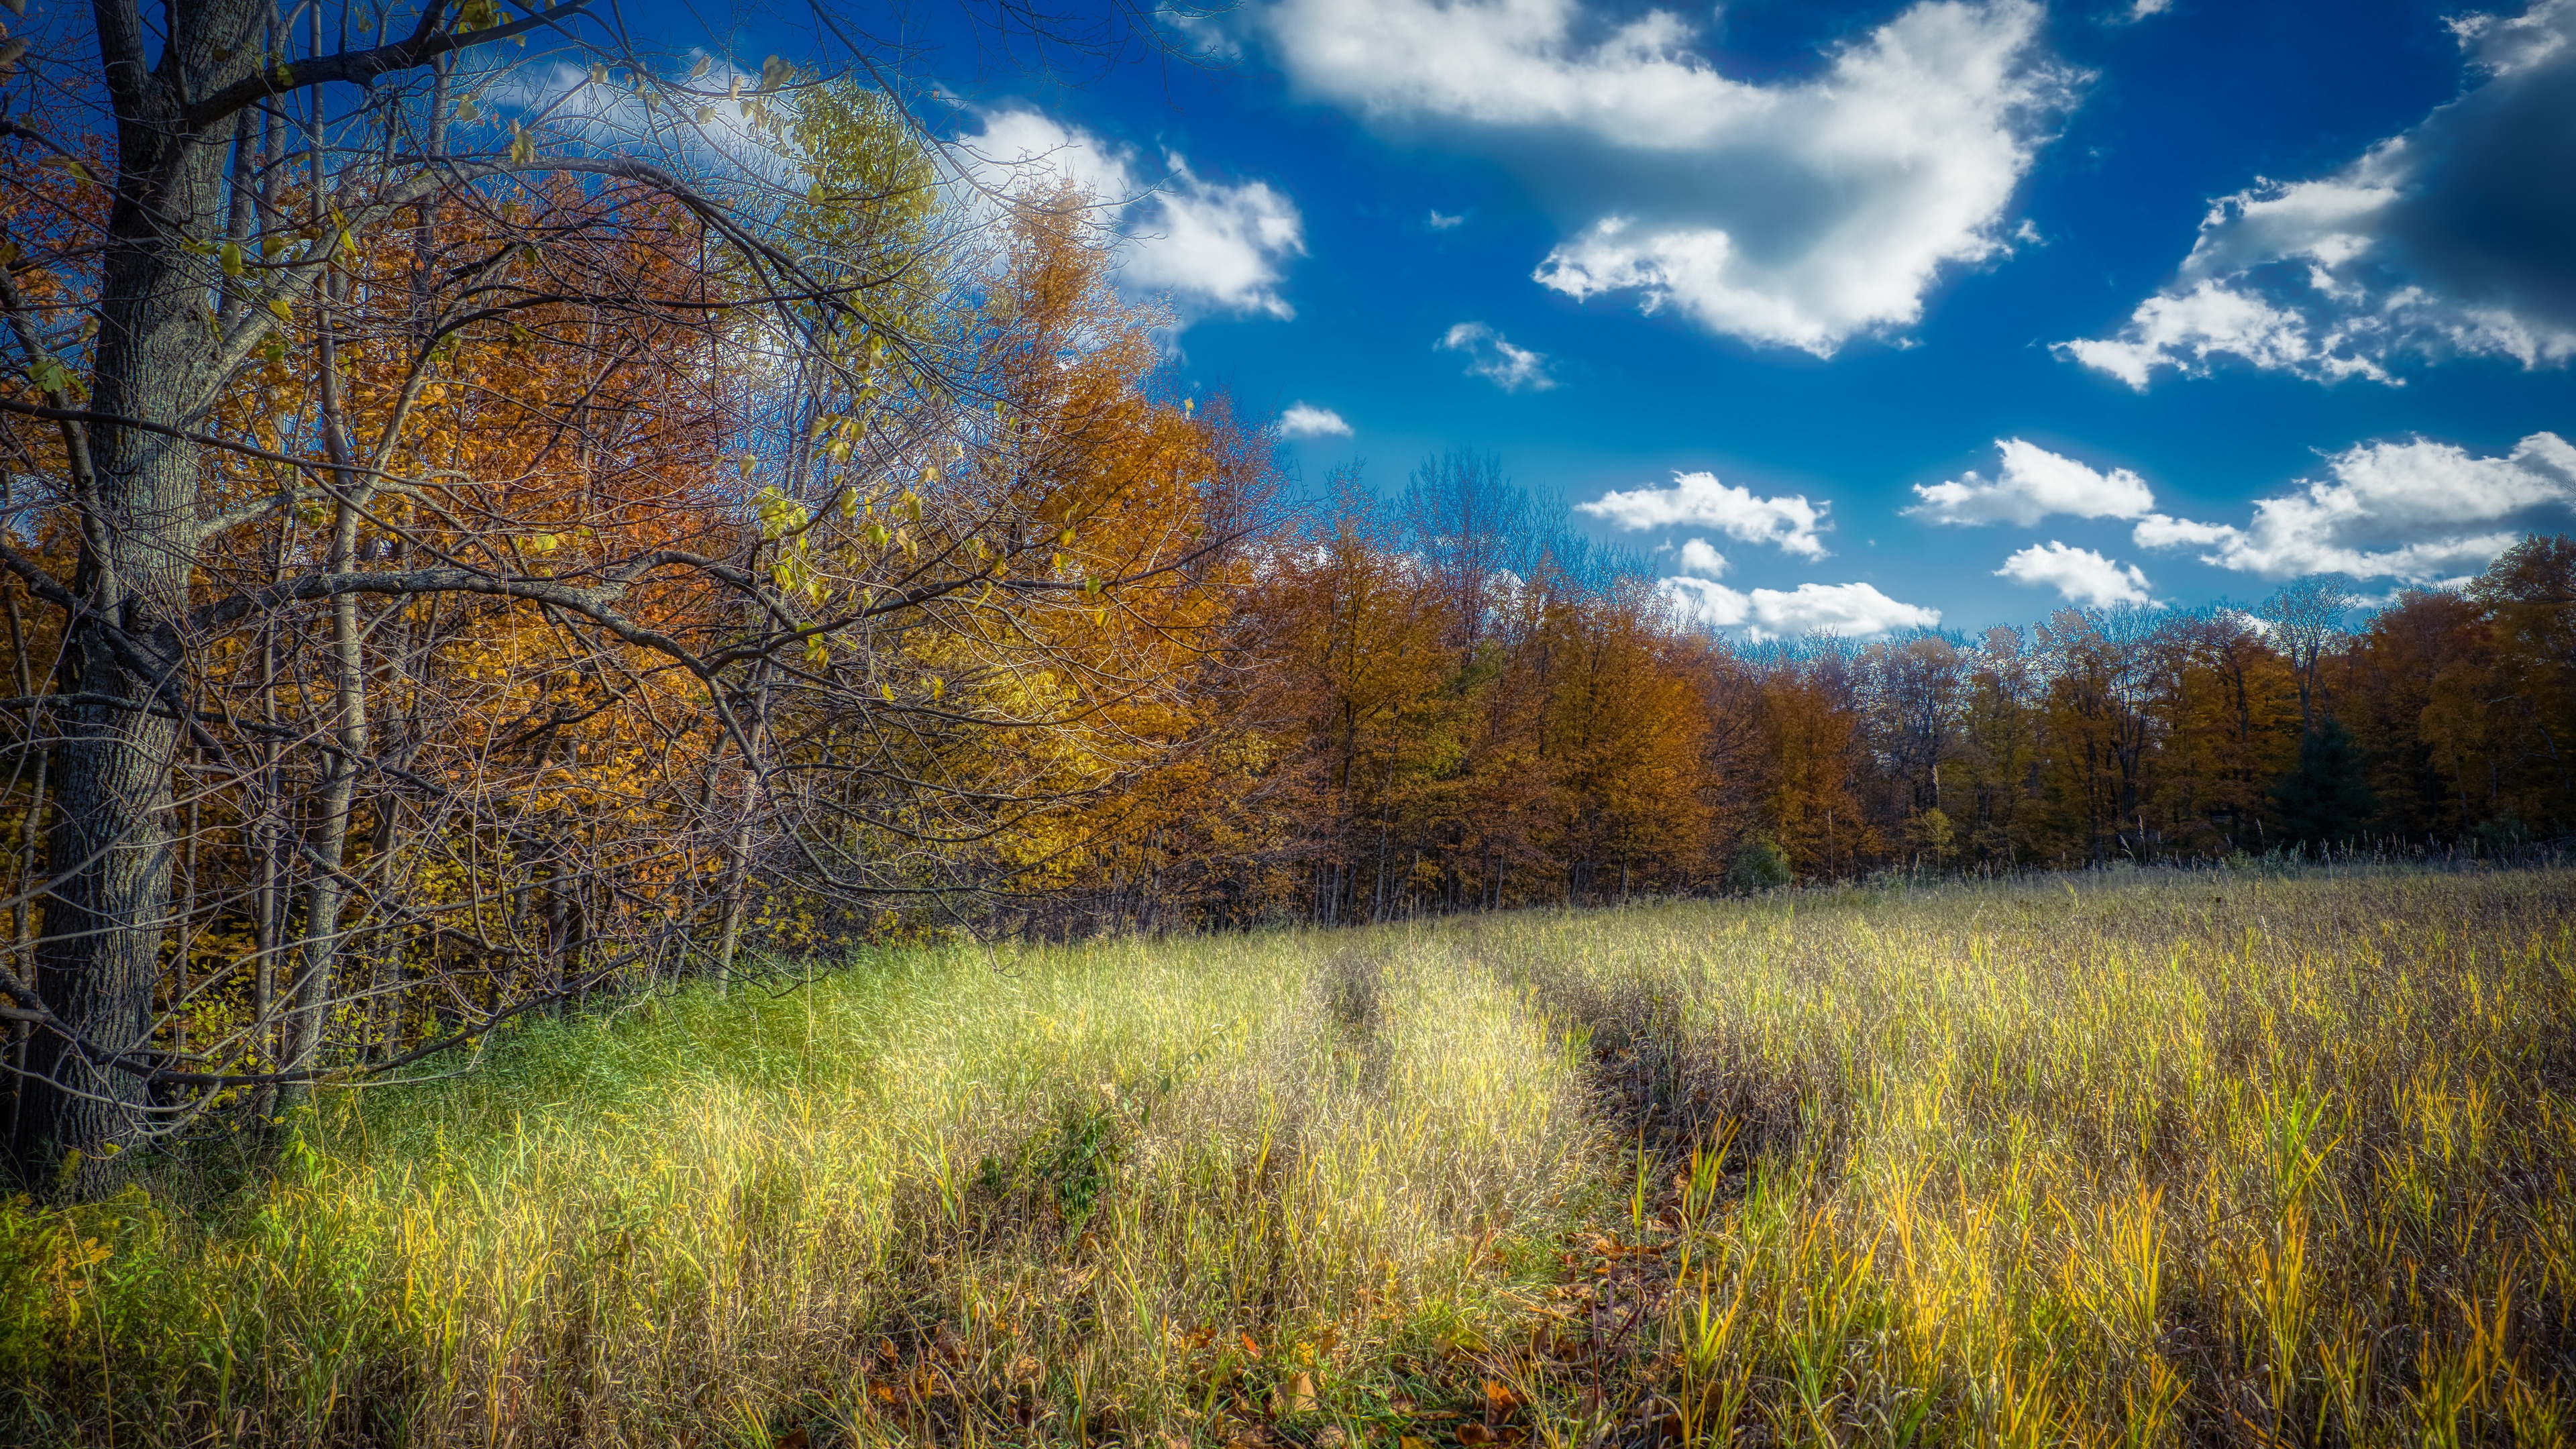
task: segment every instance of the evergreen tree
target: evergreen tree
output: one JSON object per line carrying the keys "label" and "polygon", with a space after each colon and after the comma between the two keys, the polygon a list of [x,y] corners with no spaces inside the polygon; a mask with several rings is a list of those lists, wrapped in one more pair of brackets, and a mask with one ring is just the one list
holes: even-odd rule
{"label": "evergreen tree", "polygon": [[2329,717],[2302,738],[2297,764],[2275,787],[2274,799],[2286,838],[2304,845],[2321,845],[2347,841],[2357,836],[2377,805],[2365,778],[2364,763],[2349,734],[2339,721]]}

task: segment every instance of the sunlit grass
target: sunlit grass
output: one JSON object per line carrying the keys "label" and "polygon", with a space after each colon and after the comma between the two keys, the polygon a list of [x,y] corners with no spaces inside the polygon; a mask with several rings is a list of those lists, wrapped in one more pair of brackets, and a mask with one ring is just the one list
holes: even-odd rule
{"label": "sunlit grass", "polygon": [[180,1185],[79,1211],[0,1210],[0,1439],[39,1441],[487,1444],[942,1442],[1532,1442],[2071,1443],[2555,1443],[2575,1415],[2576,873],[2389,873],[2149,875],[1486,918],[1374,931],[1100,945],[994,962],[977,953],[891,955],[782,996],[692,996],[525,1033],[476,1076],[325,1109],[265,1184],[218,1196]]}

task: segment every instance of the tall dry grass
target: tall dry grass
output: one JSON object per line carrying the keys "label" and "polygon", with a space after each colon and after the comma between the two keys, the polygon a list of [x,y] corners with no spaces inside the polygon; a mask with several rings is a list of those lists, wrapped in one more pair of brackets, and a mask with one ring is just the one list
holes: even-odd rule
{"label": "tall dry grass", "polygon": [[1717,1443],[2558,1443],[2575,1411],[2576,873],[2386,873],[2141,875],[1468,920],[1377,931],[1089,946],[995,965],[962,952],[887,957],[778,998],[686,998],[524,1033],[481,1075],[332,1107],[302,1126],[275,1179],[222,1192],[178,1180],[93,1209],[0,1208],[0,1438],[11,1442],[509,1444],[1048,1442]]}
{"label": "tall dry grass", "polygon": [[[1699,1175],[1631,1214],[1669,1273],[1637,1283],[1662,1332],[1623,1423],[1762,1432],[1782,1442],[2559,1444],[2576,1412],[2576,879],[2563,871],[2464,877],[2363,869],[2299,878],[2159,874],[1943,890],[1879,904],[1865,898],[1477,924],[1463,944],[1556,1013],[1593,1023],[1605,1070],[1656,1173],[1697,1150]],[[1566,1376],[1542,1355],[1522,1359],[1532,1377]]]}

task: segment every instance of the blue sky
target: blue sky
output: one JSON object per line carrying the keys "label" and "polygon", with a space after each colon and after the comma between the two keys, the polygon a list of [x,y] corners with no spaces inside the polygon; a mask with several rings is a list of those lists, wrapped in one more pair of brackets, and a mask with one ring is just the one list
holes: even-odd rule
{"label": "blue sky", "polygon": [[1675,10],[1563,0],[1254,0],[1170,33],[1202,62],[1129,52],[1045,78],[960,38],[929,35],[920,59],[951,98],[955,132],[994,163],[1057,170],[1127,198],[1127,285],[1172,299],[1181,378],[1308,426],[1285,447],[1307,480],[1355,458],[1385,490],[1432,449],[1495,451],[1515,481],[1564,496],[1582,530],[1650,554],[1679,605],[1734,635],[2027,621],[2070,602],[2253,600],[2293,575],[2340,569],[2373,593],[2472,574],[2515,529],[2576,524],[2576,0],[2479,13],[2399,0],[2249,4],[2213,0],[1729,5]]}

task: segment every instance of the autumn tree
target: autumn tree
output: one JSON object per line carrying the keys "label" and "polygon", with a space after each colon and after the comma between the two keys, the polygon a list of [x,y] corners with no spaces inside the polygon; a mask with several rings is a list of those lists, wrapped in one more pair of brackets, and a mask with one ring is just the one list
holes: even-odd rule
{"label": "autumn tree", "polygon": [[[1146,399],[1132,326],[1109,348],[1085,330],[1104,245],[1044,198],[973,197],[892,98],[772,59],[759,74],[641,56],[583,6],[275,13],[229,0],[188,0],[156,37],[129,6],[101,0],[95,70],[49,58],[40,81],[105,107],[100,134],[12,124],[8,165],[52,187],[9,218],[11,573],[22,690],[18,762],[43,761],[20,828],[48,839],[15,922],[28,947],[0,978],[15,1023],[12,1164],[29,1185],[79,1196],[114,1184],[126,1152],[230,1102],[263,1116],[319,1080],[417,1063],[593,991],[732,972],[746,940],[799,949],[1033,881],[1007,841],[1131,781],[1204,731],[1161,717],[1179,661],[1218,654],[1225,564],[1259,473],[1212,428]],[[533,37],[573,66],[506,67],[493,47]]]}

